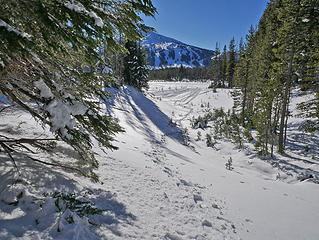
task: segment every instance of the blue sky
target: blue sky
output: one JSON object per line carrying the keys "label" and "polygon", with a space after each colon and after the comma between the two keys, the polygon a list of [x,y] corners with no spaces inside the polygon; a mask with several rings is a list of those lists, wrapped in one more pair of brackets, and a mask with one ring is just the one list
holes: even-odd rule
{"label": "blue sky", "polygon": [[146,24],[150,26],[155,27],[158,33],[166,36],[171,37],[188,44],[209,49],[215,49],[216,41],[220,42],[221,48],[224,44],[228,44],[231,38],[235,37],[236,42],[240,40],[240,36],[244,38],[249,29],[250,25],[256,26],[269,0],[153,0],[152,2],[157,9],[159,14],[156,16],[155,20],[151,18],[144,18]]}

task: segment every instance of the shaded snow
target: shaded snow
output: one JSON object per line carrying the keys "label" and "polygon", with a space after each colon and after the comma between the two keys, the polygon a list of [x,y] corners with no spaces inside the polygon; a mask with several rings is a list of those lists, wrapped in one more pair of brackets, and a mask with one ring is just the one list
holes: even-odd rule
{"label": "shaded snow", "polygon": [[38,88],[40,91],[40,95],[42,98],[46,98],[49,99],[54,97],[54,96],[51,91],[49,87],[47,86],[43,80],[44,79],[40,79],[40,80],[34,82],[34,86]]}

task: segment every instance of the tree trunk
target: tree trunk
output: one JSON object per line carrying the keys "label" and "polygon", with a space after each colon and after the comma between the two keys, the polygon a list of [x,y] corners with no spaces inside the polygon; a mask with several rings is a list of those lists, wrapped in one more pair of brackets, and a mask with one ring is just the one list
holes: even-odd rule
{"label": "tree trunk", "polygon": [[289,108],[290,100],[291,92],[289,92],[289,95],[287,107],[287,116],[285,122],[284,137],[284,142],[286,142],[287,136],[287,129],[288,125],[287,122],[288,124],[289,112]]}
{"label": "tree trunk", "polygon": [[281,113],[280,122],[279,133],[278,152],[283,155],[285,148],[285,140],[284,135],[286,122],[286,118],[288,118],[288,107],[290,94],[290,90],[292,81],[292,68],[293,60],[295,52],[295,49],[294,44],[291,49],[289,59],[287,76],[287,80],[285,90],[283,97],[282,109]]}
{"label": "tree trunk", "polygon": [[275,141],[276,131],[276,127],[278,123],[279,119],[279,115],[280,111],[279,106],[279,99],[277,99],[276,102],[274,112],[275,116],[274,114],[274,119],[272,127],[271,144],[271,157],[273,158],[274,147]]}
{"label": "tree trunk", "polygon": [[245,79],[244,90],[244,94],[242,104],[242,126],[245,127],[245,113],[246,109],[247,95],[248,79],[248,75],[249,63],[247,60],[246,70]]}

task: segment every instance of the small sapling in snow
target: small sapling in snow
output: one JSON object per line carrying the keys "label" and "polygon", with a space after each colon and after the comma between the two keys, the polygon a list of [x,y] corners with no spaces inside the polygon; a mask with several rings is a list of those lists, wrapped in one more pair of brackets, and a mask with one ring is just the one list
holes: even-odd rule
{"label": "small sapling in snow", "polygon": [[189,133],[187,128],[186,127],[183,131],[183,138],[184,144],[185,146],[189,146],[190,144],[190,140]]}
{"label": "small sapling in snow", "polygon": [[212,145],[212,138],[210,134],[206,134],[206,143],[207,147],[211,147]]}
{"label": "small sapling in snow", "polygon": [[225,165],[226,169],[231,171],[232,169],[233,171],[232,162],[232,158],[230,157],[226,163]]}
{"label": "small sapling in snow", "polygon": [[201,132],[199,130],[197,133],[197,137],[196,141],[200,141],[201,139]]}

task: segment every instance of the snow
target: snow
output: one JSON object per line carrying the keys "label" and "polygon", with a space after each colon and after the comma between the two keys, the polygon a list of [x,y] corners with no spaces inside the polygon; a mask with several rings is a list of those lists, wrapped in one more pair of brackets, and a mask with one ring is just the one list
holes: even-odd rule
{"label": "snow", "polygon": [[31,40],[31,36],[32,37],[30,34],[23,32],[20,31],[8,24],[4,21],[1,18],[0,21],[0,27],[4,27],[8,30],[6,31],[13,32],[18,35],[22,37],[28,39],[26,40]]}
{"label": "snow", "polygon": [[45,108],[50,114],[50,120],[52,124],[51,129],[54,132],[58,130],[62,133],[62,136],[64,136],[72,140],[72,136],[68,134],[67,128],[72,129],[76,126],[76,122],[73,116],[79,115],[83,115],[87,112],[88,108],[81,103],[77,101],[73,100],[70,104],[63,101],[61,100],[55,99],[49,103]]}
{"label": "snow", "polygon": [[71,10],[72,10],[79,13],[84,13],[88,16],[94,19],[95,21],[95,25],[99,27],[103,27],[104,25],[103,20],[93,11],[89,11],[81,4],[76,4],[68,2],[64,4],[66,5],[65,6]]}
{"label": "snow", "polygon": [[[287,135],[289,141],[295,145],[288,145],[287,156],[276,155],[276,160],[262,160],[255,155],[250,145],[246,144],[243,149],[239,149],[231,142],[225,139],[220,139],[211,147],[206,146],[204,136],[212,130],[212,120],[205,129],[191,129],[190,124],[192,117],[202,115],[210,109],[217,108],[231,109],[233,105],[230,89],[217,89],[216,94],[209,88],[209,82],[151,82],[150,87],[145,96],[130,86],[117,89],[106,89],[113,94],[106,104],[106,111],[119,119],[119,123],[125,128],[126,132],[118,134],[116,144],[120,150],[105,153],[97,145],[95,149],[100,166],[97,172],[102,183],[93,183],[87,179],[78,175],[29,162],[20,156],[14,156],[21,171],[22,177],[28,184],[12,182],[12,163],[5,153],[0,152],[0,198],[6,201],[0,201],[0,239],[110,239],[114,240],[135,239],[164,239],[168,240],[185,239],[224,239],[266,240],[273,239],[287,240],[296,239],[317,240],[319,235],[318,221],[319,217],[319,191],[316,182],[319,178],[318,159],[312,159],[313,154],[318,155],[318,137],[302,133],[305,140],[312,139],[310,152],[306,153],[297,146],[309,143],[295,137],[301,134],[296,127],[303,121],[295,116],[290,119]],[[10,136],[50,136],[49,132],[42,129],[26,112],[16,109],[1,113],[0,134],[6,133]],[[94,203],[97,208],[104,210],[102,214],[81,217],[61,202],[57,202],[63,211],[57,211],[55,199],[42,193],[65,192],[76,193],[77,199]],[[61,161],[67,164],[76,163],[75,154],[68,146],[58,142],[58,151],[48,154],[40,153],[39,157],[52,161]],[[291,110],[295,113],[296,104],[309,96],[299,96],[297,90],[292,93]],[[184,146],[181,133],[184,128],[188,129],[190,140],[190,146]],[[64,111],[81,114],[86,110],[79,105],[73,108],[69,106]],[[314,178],[302,181],[298,177],[309,170]],[[231,156],[233,162],[232,171],[226,169],[225,164]],[[52,111],[62,111],[63,105],[57,102]],[[202,139],[196,142],[197,131],[201,131]],[[17,205],[9,205],[5,203],[18,201]],[[16,198],[23,191],[21,198]],[[172,120],[176,125],[168,123]]]}
{"label": "snow", "polygon": [[154,32],[150,32],[142,41],[143,45],[150,45],[160,43],[158,44],[165,43],[181,43],[181,44],[183,43],[175,39],[164,36]]}
{"label": "snow", "polygon": [[42,98],[46,98],[49,99],[54,97],[54,96],[51,91],[50,89],[43,80],[44,79],[40,79],[40,80],[34,82],[34,86],[38,88],[40,91],[40,95]]}
{"label": "snow", "polygon": [[[50,115],[50,122],[52,123],[51,130],[54,132],[59,130],[63,136],[72,139],[72,136],[68,132],[67,128],[72,129],[76,126],[76,122],[74,116],[80,115],[84,115],[88,111],[87,107],[78,101],[75,100],[73,96],[69,94],[65,94],[64,97],[65,99],[69,98],[70,102],[63,100],[55,98],[51,90],[46,84],[43,79],[34,82],[34,86],[40,90],[40,96],[47,99],[52,100],[48,104],[44,106],[44,109],[48,111]],[[57,90],[60,91],[63,89],[59,86],[56,86]],[[59,78],[59,74],[57,74],[56,77]]]}
{"label": "snow", "polygon": [[105,66],[102,71],[103,74],[112,74],[113,72],[113,71],[110,67],[106,66]]}
{"label": "snow", "polygon": [[[168,37],[152,32],[142,41],[142,46],[147,49],[147,52],[153,52],[155,55],[155,61],[154,65],[150,66],[151,69],[160,69],[164,67],[176,67],[182,65],[188,67],[196,67],[192,60],[197,60],[200,67],[204,67],[205,60],[209,60],[213,54],[213,51],[199,48],[194,46],[189,45]],[[185,56],[189,55],[191,61],[187,62],[181,60],[183,55]],[[169,54],[170,52],[174,52],[175,58],[172,58]],[[202,57],[200,57],[200,54],[205,55]]]}
{"label": "snow", "polygon": [[35,61],[40,64],[43,64],[43,62],[35,53],[31,53],[34,60]]}

